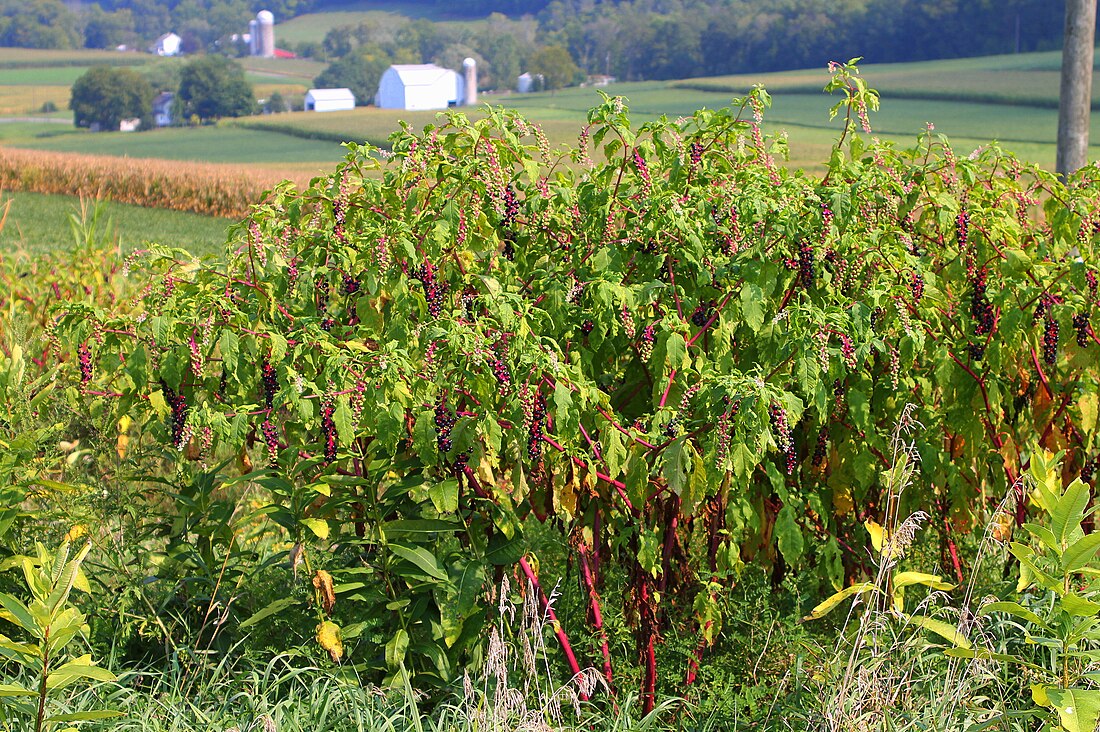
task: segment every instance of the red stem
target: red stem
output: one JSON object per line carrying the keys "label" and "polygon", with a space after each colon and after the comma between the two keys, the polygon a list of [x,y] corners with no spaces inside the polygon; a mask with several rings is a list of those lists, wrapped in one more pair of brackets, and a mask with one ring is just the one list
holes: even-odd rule
{"label": "red stem", "polygon": [[577,547],[581,565],[583,582],[588,593],[594,628],[598,631],[601,651],[603,658],[603,668],[608,687],[612,689],[613,681],[612,666],[606,632],[604,628],[597,590],[589,559],[589,551],[587,546],[582,540]]}
{"label": "red stem", "polygon": [[[520,566],[526,577],[538,594],[540,605],[545,615],[549,620],[560,643],[574,677],[580,675],[580,668],[568,638],[537,578],[533,570],[525,557],[521,557],[519,561]],[[582,701],[588,701],[588,696],[582,691],[578,689],[578,694]]]}
{"label": "red stem", "polygon": [[642,573],[640,580],[640,607],[642,630],[644,637],[644,657],[645,669],[642,688],[643,715],[647,715],[654,710],[655,702],[656,680],[655,635],[655,612],[651,606],[652,600],[650,594],[649,579],[639,567],[637,570]]}

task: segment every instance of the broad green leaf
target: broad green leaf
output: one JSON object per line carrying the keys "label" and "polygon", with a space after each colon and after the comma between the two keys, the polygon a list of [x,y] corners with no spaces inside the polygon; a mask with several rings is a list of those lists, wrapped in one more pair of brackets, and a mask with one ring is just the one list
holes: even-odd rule
{"label": "broad green leaf", "polygon": [[1093,602],[1074,593],[1070,592],[1062,596],[1060,602],[1061,608],[1071,615],[1077,617],[1086,617],[1093,616],[1100,612],[1100,603]]}
{"label": "broad green leaf", "polygon": [[398,629],[394,635],[385,647],[385,658],[387,666],[391,668],[398,668],[403,664],[409,644],[409,635],[405,629]]}
{"label": "broad green leaf", "polygon": [[447,480],[437,481],[430,483],[428,490],[428,494],[431,501],[437,512],[441,514],[451,514],[458,510],[458,481],[454,479]]}
{"label": "broad green leaf", "polygon": [[77,712],[51,716],[45,721],[52,722],[91,721],[115,718],[125,716],[125,712],[117,710],[88,710],[90,711]]}
{"label": "broad green leaf", "polygon": [[1038,672],[1045,672],[1043,668],[1035,664],[1013,655],[995,653],[983,648],[960,648],[956,647],[943,650],[944,655],[952,658],[990,660],[1022,666]]}
{"label": "broad green leaf", "polygon": [[902,588],[908,586],[917,584],[927,586],[933,589],[938,590],[948,591],[954,588],[954,585],[943,582],[941,576],[919,572],[911,571],[894,573],[892,580],[893,588]]}
{"label": "broad green leaf", "polygon": [[1062,553],[1061,560],[1063,572],[1068,573],[1076,572],[1091,562],[1100,547],[1100,532],[1093,532],[1076,541]]}
{"label": "broad green leaf", "polygon": [[1050,627],[1036,614],[1032,611],[1025,608],[1017,602],[1005,601],[1003,602],[994,602],[983,605],[979,611],[981,615],[985,615],[995,612],[1001,612],[1009,614],[1026,621],[1034,624],[1048,631]]}
{"label": "broad green leaf", "polygon": [[37,692],[23,687],[17,684],[0,684],[0,698],[6,697],[23,696],[37,696]]}
{"label": "broad green leaf", "polygon": [[394,554],[411,563],[433,578],[440,580],[447,580],[447,575],[434,555],[422,547],[407,547],[395,544],[389,544],[389,548]]}
{"label": "broad green leaf", "polygon": [[328,522],[324,520],[315,518],[303,518],[299,520],[303,526],[307,527],[315,536],[323,541],[328,540],[330,533],[330,528]]}
{"label": "broad green leaf", "polygon": [[87,679],[97,681],[112,681],[116,679],[115,675],[108,670],[93,664],[90,654],[86,654],[52,670],[47,677],[47,689],[58,689],[63,688],[81,679]]}
{"label": "broad green leaf", "polygon": [[956,626],[947,623],[930,617],[925,616],[913,615],[908,618],[908,621],[919,627],[923,628],[940,636],[952,643],[954,646],[966,649],[971,647],[971,644],[966,637],[959,632]]}
{"label": "broad green leaf", "polygon": [[1068,732],[1095,732],[1100,720],[1100,690],[1089,690],[1072,688],[1068,689],[1060,689],[1049,686],[1045,688],[1045,693],[1050,705],[1056,710],[1062,727]]}
{"label": "broad green leaf", "polygon": [[29,609],[19,600],[5,593],[0,593],[0,605],[8,612],[0,616],[19,626],[36,637],[41,637],[37,624],[31,614]]}
{"label": "broad green leaf", "polygon": [[797,564],[804,551],[804,540],[801,529],[795,519],[795,512],[790,504],[786,504],[780,509],[775,522],[775,532],[777,539],[777,545],[785,560],[792,566]]}
{"label": "broad green leaf", "polygon": [[805,621],[818,619],[829,613],[840,604],[853,595],[859,595],[876,590],[877,588],[873,582],[865,582],[858,584],[852,585],[840,591],[835,593],[814,608],[809,615],[805,616],[802,620]]}
{"label": "broad green leaf", "polygon": [[1051,529],[1059,543],[1060,548],[1067,546],[1074,533],[1079,531],[1090,496],[1089,487],[1078,478],[1073,481],[1058,500],[1051,513]]}
{"label": "broad green leaf", "polygon": [[281,598],[272,602],[243,621],[239,624],[238,628],[243,630],[257,624],[267,618],[282,612],[283,610],[296,604],[296,600],[292,598]]}
{"label": "broad green leaf", "polygon": [[432,519],[400,519],[381,523],[381,529],[387,537],[411,534],[451,533],[462,530],[464,526],[457,522]]}

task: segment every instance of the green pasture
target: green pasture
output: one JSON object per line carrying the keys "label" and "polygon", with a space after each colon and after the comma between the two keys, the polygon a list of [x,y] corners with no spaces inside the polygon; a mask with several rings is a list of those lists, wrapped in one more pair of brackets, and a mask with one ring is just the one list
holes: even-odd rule
{"label": "green pasture", "polygon": [[[81,217],[82,201],[77,197],[18,192],[4,192],[0,197],[0,217],[8,210],[0,231],[0,253],[6,254],[22,252],[29,254],[67,248],[74,243],[70,222],[73,215]],[[123,249],[134,249],[151,242],[167,246],[178,246],[201,254],[219,252],[226,239],[226,229],[233,221],[187,213],[108,202],[105,215],[111,220]],[[84,201],[88,211],[94,202]]]}
{"label": "green pasture", "polygon": [[322,12],[304,14],[283,22],[277,22],[275,29],[276,45],[281,47],[289,43],[320,42],[331,29],[343,26],[355,26],[368,21],[384,26],[388,24],[397,25],[411,19],[423,17],[438,23],[470,29],[476,29],[484,24],[484,20],[451,16],[435,12],[434,8],[396,3],[360,3]]}
{"label": "green pasture", "polygon": [[[1053,107],[1058,105],[1061,53],[1048,52],[933,61],[887,64],[868,64],[862,67],[862,76],[886,99],[900,98]],[[821,90],[827,77],[825,66],[819,69],[688,79],[672,83],[679,88],[743,94],[755,84],[762,83],[771,91],[812,93]],[[1100,87],[1096,87],[1093,94],[1094,106],[1100,106]]]}
{"label": "green pasture", "polygon": [[157,57],[138,52],[122,52],[105,50],[71,49],[61,50],[0,47],[0,69],[34,68],[72,66],[89,66],[95,64],[107,64],[119,66],[134,66],[149,63]]}
{"label": "green pasture", "polygon": [[25,148],[112,156],[226,163],[265,164],[317,164],[318,168],[330,168],[343,157],[344,150],[333,142],[304,140],[277,133],[227,126],[205,126],[192,128],[168,128],[137,133],[109,132],[94,133],[73,130],[66,134],[13,143]]}

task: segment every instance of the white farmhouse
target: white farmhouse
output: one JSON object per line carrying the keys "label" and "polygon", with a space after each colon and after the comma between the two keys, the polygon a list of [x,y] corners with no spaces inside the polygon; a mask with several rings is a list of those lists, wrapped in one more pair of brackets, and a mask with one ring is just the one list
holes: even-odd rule
{"label": "white farmhouse", "polygon": [[169,32],[158,37],[152,47],[150,47],[150,53],[160,56],[175,56],[180,54],[182,38],[173,32]]}
{"label": "white farmhouse", "polygon": [[154,98],[152,105],[152,112],[155,126],[160,127],[170,126],[173,122],[172,115],[172,109],[175,95],[171,92],[162,92]]}
{"label": "white farmhouse", "polygon": [[375,99],[376,106],[389,109],[422,110],[444,109],[450,106],[462,104],[465,98],[465,83],[462,75],[434,64],[418,64],[414,65],[392,65],[383,73]]}
{"label": "white farmhouse", "polygon": [[311,89],[306,93],[304,103],[304,110],[320,112],[348,110],[354,109],[356,101],[353,93],[347,88],[327,88],[325,89]]}

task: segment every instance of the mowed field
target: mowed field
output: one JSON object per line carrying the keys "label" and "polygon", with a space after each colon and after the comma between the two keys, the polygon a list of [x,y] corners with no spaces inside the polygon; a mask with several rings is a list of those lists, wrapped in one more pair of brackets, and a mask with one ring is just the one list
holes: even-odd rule
{"label": "mowed field", "polygon": [[[269,176],[274,169],[297,181],[331,170],[346,154],[342,141],[368,142],[382,148],[403,119],[417,129],[439,121],[439,113],[360,108],[353,111],[323,114],[304,112],[226,120],[217,125],[133,133],[91,133],[73,128],[65,115],[43,115],[39,110],[47,100],[62,108],[67,104],[71,80],[95,63],[141,64],[155,62],[149,55],[78,51],[33,53],[23,49],[0,49],[0,145],[61,153],[80,153],[132,158],[226,163]],[[882,93],[882,109],[870,117],[876,136],[912,146],[930,123],[950,138],[962,155],[994,140],[1026,160],[1053,168],[1060,53],[1041,53],[917,63],[862,66],[863,78]],[[543,126],[553,146],[575,143],[589,109],[600,102],[600,91],[625,97],[635,123],[690,115],[699,108],[722,108],[760,82],[770,90],[774,102],[765,119],[766,133],[787,132],[790,141],[791,167],[820,171],[840,130],[840,120],[828,120],[828,110],[834,100],[820,92],[829,77],[824,65],[819,69],[662,82],[619,83],[602,89],[572,88],[551,93],[483,95],[481,103],[514,108]],[[295,101],[325,65],[309,60],[244,59],[259,99],[277,91]],[[393,14],[401,11],[401,4],[353,6],[339,12]],[[1100,116],[1094,118],[1092,139],[1100,143]],[[485,114],[482,108],[461,110],[474,118]],[[325,22],[343,23],[335,12]],[[1091,157],[1100,157],[1100,146],[1093,146]],[[305,16],[292,22],[304,24],[314,21]],[[1093,91],[1100,105],[1100,86]]]}

